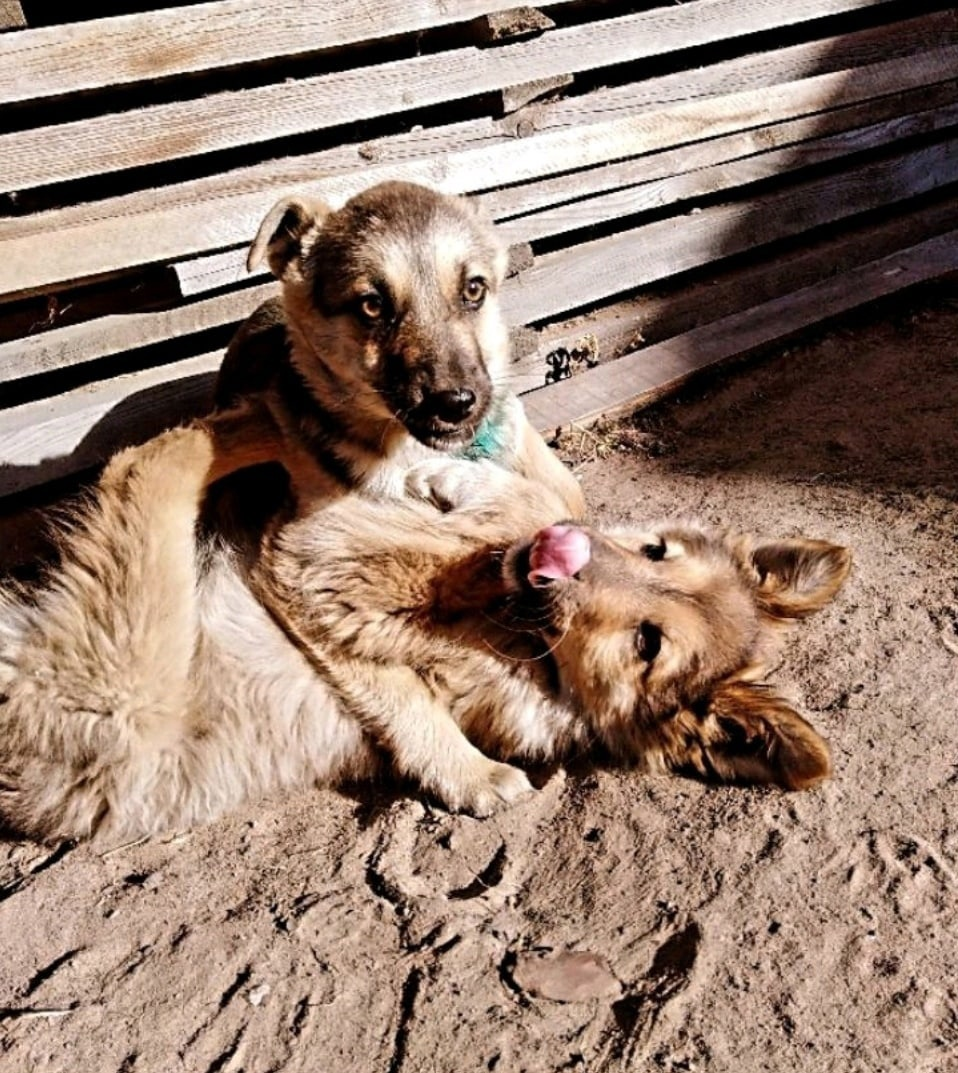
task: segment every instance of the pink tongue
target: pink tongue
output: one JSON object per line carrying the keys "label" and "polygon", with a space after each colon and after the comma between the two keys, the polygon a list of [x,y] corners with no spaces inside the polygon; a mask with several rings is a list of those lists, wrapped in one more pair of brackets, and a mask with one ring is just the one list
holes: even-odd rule
{"label": "pink tongue", "polygon": [[569,526],[555,525],[540,531],[535,538],[530,551],[530,562],[529,581],[534,585],[541,579],[571,578],[589,562],[591,554],[590,540],[583,530]]}

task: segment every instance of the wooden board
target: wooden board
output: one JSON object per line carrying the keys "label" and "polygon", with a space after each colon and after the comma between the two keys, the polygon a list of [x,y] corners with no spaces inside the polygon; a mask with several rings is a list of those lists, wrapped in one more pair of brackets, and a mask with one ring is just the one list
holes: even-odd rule
{"label": "wooden board", "polygon": [[958,180],[958,141],[953,140],[850,170],[826,178],[803,183],[782,192],[665,220],[537,258],[533,267],[520,274],[503,295],[503,308],[511,323],[531,323],[620,294],[650,282],[772,241],[926,192]]}
{"label": "wooden board", "polygon": [[109,316],[0,344],[0,382],[14,380],[76,365],[238,322],[248,316],[262,302],[279,292],[276,283],[267,283],[169,310]]}
{"label": "wooden board", "polygon": [[[347,144],[310,154],[284,158],[187,181],[173,181],[161,187],[67,206],[58,210],[0,220],[3,235],[11,239],[75,228],[115,217],[133,220],[145,211],[171,210],[193,203],[221,203],[227,212],[232,197],[258,190],[283,192],[322,177],[329,177],[367,168],[370,164],[399,166],[421,158],[439,157],[466,149],[505,145],[515,150],[518,138],[530,137],[538,128],[567,127],[573,122],[587,125],[644,110],[658,111],[671,101],[666,87],[673,76],[651,78],[625,87],[597,90],[580,97],[534,105],[521,119],[481,118],[391,134],[359,144]],[[958,15],[949,12],[945,21],[938,13],[863,31],[813,41],[683,73],[687,83],[718,69],[724,70],[723,85],[692,96],[715,96],[804,79],[811,73],[831,73],[915,55],[914,63],[927,71],[917,86],[955,76],[946,69],[953,56],[945,55],[944,63],[928,66],[918,53],[958,44]],[[651,93],[649,101],[622,105],[622,90]],[[763,80],[757,82],[752,67],[755,58],[763,60]],[[890,95],[902,91],[892,84],[886,90]]]}
{"label": "wooden board", "polygon": [[[943,130],[958,124],[958,102],[942,108],[895,117],[891,120],[819,138],[730,162],[695,169],[667,178],[626,187],[603,195],[582,199],[507,221],[500,228],[508,243],[530,242],[652,210],[742,187],[814,165],[836,160],[921,134]],[[804,127],[810,134],[816,120],[809,118],[783,127]],[[764,127],[761,132],[774,140],[778,131]],[[951,85],[951,92],[958,90],[958,86]]]}
{"label": "wooden board", "polygon": [[[260,0],[222,0],[36,29],[15,38],[0,40],[0,104],[59,96],[77,92],[337,48],[363,41],[426,30],[508,9],[508,0],[458,0],[454,5],[437,0],[377,0],[372,4],[355,4],[334,0],[270,0],[268,7]],[[5,6],[20,7],[5,0],[0,5],[0,27]],[[550,0],[550,6],[557,6],[569,0]]]}
{"label": "wooden board", "polygon": [[[627,409],[651,395],[660,393],[705,366],[785,337],[803,327],[937,275],[958,270],[958,233],[954,231],[809,287],[623,357],[578,376],[523,396],[532,423],[543,432]],[[213,373],[221,357],[217,352],[161,368],[118,378],[105,384],[6,411],[0,430],[0,497],[97,464],[121,444],[145,437],[209,405]]]}
{"label": "wooden board", "polygon": [[[750,199],[651,224],[545,256],[507,282],[502,303],[512,325],[526,324],[649,283],[722,257],[929,190],[958,179],[958,142],[951,141],[888,161],[849,169],[838,178],[820,179],[758,200]],[[538,237],[782,174],[795,167],[881,144],[886,137],[904,137],[958,123],[958,104],[945,108],[785,150],[774,151],[721,167],[700,169],[675,178],[574,203],[502,225],[508,238],[517,241]],[[172,310],[107,317],[0,344],[0,379],[8,381],[82,363],[240,321],[276,290],[270,282],[203,299]]]}
{"label": "wooden board", "polygon": [[[542,177],[674,146],[821,111],[824,105],[838,107],[947,80],[958,70],[958,47],[948,47],[856,70],[809,77],[801,81],[694,102],[590,124],[589,128],[547,131],[523,139],[520,153],[514,141],[400,163],[376,164],[325,179],[300,182],[301,193],[323,196],[339,201],[380,178],[405,178],[455,192],[468,192]],[[248,241],[275,197],[289,189],[288,179],[280,186],[250,190],[225,198],[199,199],[169,207],[147,208],[131,217],[127,212],[70,223],[68,214],[46,213],[26,220],[0,220],[0,295],[26,294],[58,283],[112,272],[134,265],[167,261]]]}
{"label": "wooden board", "polygon": [[590,350],[592,360],[603,364],[641,346],[647,346],[773,300],[832,276],[836,276],[952,230],[958,220],[958,211],[952,199],[944,197],[928,206],[896,214],[888,222],[838,226],[816,240],[784,250],[777,249],[731,268],[703,266],[694,281],[658,283],[634,296],[605,306],[587,318],[579,317],[553,322],[535,334],[525,353],[511,364],[507,380],[511,388],[518,393],[542,388],[553,365],[548,361],[558,348]]}
{"label": "wooden board", "polygon": [[[958,12],[952,9],[835,36],[831,36],[780,48],[756,50],[748,55],[606,89],[602,94],[602,107],[608,118],[645,109],[750,89],[754,90],[819,74],[824,74],[867,66],[954,44],[958,35]],[[588,96],[569,98],[546,110],[530,108],[525,120],[534,131],[589,122],[591,103]]]}
{"label": "wooden board", "polygon": [[954,231],[834,278],[828,279],[774,301],[638,351],[576,377],[542,388],[523,397],[526,409],[533,426],[543,433],[626,412],[675,387],[694,373],[716,363],[776,342],[806,327],[912,285],[958,269],[958,232]]}
{"label": "wooden board", "polygon": [[606,67],[891,1],[884,0],[693,0],[684,4],[552,31],[534,39],[492,49],[461,49],[278,84],[154,106],[0,135],[0,191],[15,191],[262,142],[470,97],[519,83]]}
{"label": "wooden board", "polygon": [[0,497],[97,465],[121,446],[146,439],[173,424],[210,409],[213,381],[223,354],[218,351],[170,365],[116,378],[107,382],[3,411],[0,426]]}

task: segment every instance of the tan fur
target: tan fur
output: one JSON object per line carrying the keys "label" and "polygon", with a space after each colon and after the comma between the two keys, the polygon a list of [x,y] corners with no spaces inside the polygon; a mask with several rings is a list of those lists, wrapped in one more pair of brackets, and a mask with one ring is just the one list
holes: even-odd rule
{"label": "tan fur", "polygon": [[[314,506],[337,496],[335,483],[378,499],[431,495],[431,474],[449,453],[468,451],[478,432],[492,419],[501,433],[492,460],[505,469],[545,479],[564,496],[567,516],[582,516],[584,505],[579,485],[528,424],[518,400],[501,386],[508,366],[508,333],[497,301],[506,266],[506,252],[490,223],[481,217],[473,203],[409,183],[385,182],[362,192],[335,212],[325,203],[294,197],[282,199],[267,215],[249,253],[250,268],[266,260],[282,285],[282,301],[264,304],[240,329],[229,348],[217,384],[217,404],[227,408],[244,399],[261,398],[284,433],[284,460],[300,499]],[[470,283],[480,286],[479,301],[467,301]],[[364,312],[370,298],[380,307],[372,319]],[[455,399],[474,398],[460,414]],[[446,473],[445,497],[454,492]]]}
{"label": "tan fur", "polygon": [[[718,777],[805,787],[829,774],[828,750],[813,729],[757,679],[776,624],[819,606],[834,593],[848,569],[848,553],[831,545],[797,541],[754,547],[686,526],[604,536],[588,529],[592,558],[577,574],[532,590],[525,566],[535,530],[558,519],[561,505],[548,491],[512,476],[512,509],[499,511],[482,480],[468,510],[442,515],[424,504],[344,501],[276,530],[249,579],[228,549],[196,542],[196,524],[205,487],[231,469],[275,455],[278,433],[262,413],[173,431],[116,457],[104,472],[92,503],[63,541],[62,565],[39,592],[0,594],[0,819],[34,837],[131,836],[201,823],[262,794],[377,774],[385,760],[451,805],[483,814],[529,790],[523,773],[502,760],[559,758],[597,743],[621,759],[655,768],[687,767]],[[660,652],[645,660],[637,647],[637,634],[650,640],[652,624],[661,634]]]}

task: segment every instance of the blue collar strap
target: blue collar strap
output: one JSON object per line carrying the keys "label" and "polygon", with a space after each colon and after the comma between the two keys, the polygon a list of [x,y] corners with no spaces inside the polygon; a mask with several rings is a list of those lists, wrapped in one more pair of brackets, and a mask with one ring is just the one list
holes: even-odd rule
{"label": "blue collar strap", "polygon": [[456,452],[458,457],[473,460],[498,460],[510,448],[506,407],[503,396],[496,396],[478,429],[472,443]]}

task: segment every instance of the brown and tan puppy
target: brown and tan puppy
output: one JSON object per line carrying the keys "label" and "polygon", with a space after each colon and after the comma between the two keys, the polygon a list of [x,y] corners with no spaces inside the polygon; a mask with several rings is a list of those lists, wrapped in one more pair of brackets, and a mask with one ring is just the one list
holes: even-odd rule
{"label": "brown and tan puppy", "polygon": [[283,432],[287,448],[283,459],[300,496],[315,502],[337,497],[346,488],[375,498],[430,497],[445,502],[456,500],[451,471],[440,464],[449,454],[486,462],[548,483],[562,493],[569,516],[582,516],[583,503],[578,484],[526,421],[519,401],[501,386],[508,364],[508,333],[497,301],[508,258],[493,228],[470,201],[407,182],[386,182],[361,192],[335,212],[325,203],[293,197],[281,200],[266,217],[248,255],[250,269],[265,261],[282,284],[282,300],[265,303],[241,328],[228,349],[217,384],[217,404],[225,409],[254,396],[262,399]]}
{"label": "brown and tan puppy", "polygon": [[226,548],[196,543],[196,522],[206,487],[235,468],[272,457],[282,448],[269,421],[249,413],[175,431],[120,454],[107,466],[89,508],[62,540],[62,563],[47,584],[29,596],[0,592],[0,821],[32,837],[133,836],[201,823],[262,794],[392,770],[412,777],[451,806],[486,813],[529,788],[523,773],[503,760],[560,758],[599,742],[616,757],[651,768],[687,768],[724,778],[806,787],[830,773],[824,741],[761,678],[778,626],[816,610],[833,597],[848,569],[848,553],[834,545],[800,540],[756,545],[682,525],[605,536],[581,525],[555,525],[562,504],[540,487],[513,476],[515,510],[503,515],[481,489],[468,510],[441,515],[426,504],[347,499],[277,530],[249,580]]}

